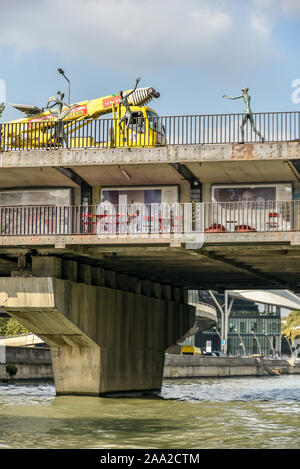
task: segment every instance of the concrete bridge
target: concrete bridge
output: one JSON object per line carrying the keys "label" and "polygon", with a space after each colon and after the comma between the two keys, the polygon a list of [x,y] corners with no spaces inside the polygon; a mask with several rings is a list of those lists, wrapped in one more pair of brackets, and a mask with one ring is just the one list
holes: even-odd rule
{"label": "concrete bridge", "polygon": [[57,393],[104,394],[109,392],[159,389],[161,385],[165,350],[182,339],[195,324],[195,308],[188,304],[187,289],[288,289],[300,293],[299,265],[300,249],[299,209],[300,185],[300,147],[299,133],[293,141],[230,143],[177,144],[154,148],[94,148],[18,149],[0,152],[0,215],[1,225],[0,248],[0,306],[50,345]]}
{"label": "concrete bridge", "polygon": [[[56,187],[70,190],[70,208],[62,204],[54,214],[44,207],[56,207],[56,201],[31,208],[25,203],[18,211],[15,205],[0,208],[1,217],[6,220],[2,223],[0,274],[5,275],[16,269],[18,255],[52,255],[73,258],[89,264],[96,263],[105,268],[151,280],[163,282],[188,288],[282,288],[300,292],[300,281],[298,277],[298,262],[300,239],[299,230],[300,160],[300,143],[296,142],[235,144],[126,149],[113,149],[41,150],[1,152],[0,186],[3,190],[2,199],[15,193],[20,200],[24,191],[37,191],[47,187],[54,192]],[[163,187],[165,192],[170,191],[171,205],[177,204],[178,231],[171,230],[170,215],[165,215],[166,227],[142,230],[120,232],[115,227],[105,232],[100,223],[94,228],[90,226],[102,216],[101,208],[103,189],[120,191],[125,187],[128,194],[130,189],[142,190]],[[252,202],[212,202],[212,191],[216,188],[249,188],[254,187],[274,191],[277,200],[256,203]],[[75,229],[69,226],[70,218],[74,219],[74,206],[77,212]],[[82,206],[83,198],[88,198],[89,206]],[[195,219],[202,221],[195,227]],[[194,243],[195,249],[186,249]],[[198,241],[202,246],[197,249]]]}

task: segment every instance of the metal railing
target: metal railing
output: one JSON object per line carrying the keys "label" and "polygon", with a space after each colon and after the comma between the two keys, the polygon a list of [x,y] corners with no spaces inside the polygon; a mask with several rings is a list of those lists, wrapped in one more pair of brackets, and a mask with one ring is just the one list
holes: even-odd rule
{"label": "metal railing", "polygon": [[[38,118],[26,123],[8,123],[0,124],[0,133],[1,137],[0,146],[1,151],[40,149],[81,148],[140,147],[167,145],[190,145],[236,143],[242,142],[242,132],[241,128],[245,114],[209,114],[203,115],[168,116],[163,117],[157,116],[147,118],[139,117],[134,118],[132,124],[127,128],[117,119],[91,119],[56,122],[49,120],[38,121]],[[298,141],[300,137],[300,112],[277,112],[253,113],[253,119],[255,126],[266,142]],[[244,143],[259,142],[261,138],[255,133],[249,119],[244,127]]]}
{"label": "metal railing", "polygon": [[300,201],[263,201],[259,202],[253,201],[227,202],[204,203],[204,208],[205,232],[234,232],[238,233],[245,232],[251,232],[290,231],[299,230],[299,217]]}
{"label": "metal railing", "polygon": [[221,202],[199,203],[148,204],[136,203],[128,205],[123,204],[115,205],[108,203],[86,206],[34,206],[0,207],[0,236],[35,236],[68,235],[85,235],[92,234],[101,236],[144,235],[166,236],[196,233],[224,233],[279,232],[300,231],[300,201],[269,201],[267,202]]}

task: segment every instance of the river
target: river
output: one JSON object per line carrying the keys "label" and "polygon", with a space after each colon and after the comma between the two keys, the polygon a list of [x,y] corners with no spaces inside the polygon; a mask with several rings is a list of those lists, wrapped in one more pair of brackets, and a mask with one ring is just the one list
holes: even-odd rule
{"label": "river", "polygon": [[283,376],[254,378],[198,379],[165,380],[160,394],[153,398],[107,398],[64,396],[56,397],[54,386],[50,384],[0,384],[0,448],[84,448],[88,449],[133,448],[157,449],[250,448],[300,448],[300,375]]}

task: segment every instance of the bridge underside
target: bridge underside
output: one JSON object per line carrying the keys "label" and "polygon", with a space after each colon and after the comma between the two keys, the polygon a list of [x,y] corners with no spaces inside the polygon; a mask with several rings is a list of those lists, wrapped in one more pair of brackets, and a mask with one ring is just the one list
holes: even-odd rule
{"label": "bridge underside", "polygon": [[299,262],[300,258],[300,245],[297,233],[250,233],[238,234],[212,233],[206,235],[203,247],[199,249],[187,249],[185,245],[166,238],[126,240],[100,240],[96,237],[82,236],[80,241],[73,235],[73,242],[78,244],[67,244],[69,239],[65,239],[66,245],[53,245],[58,240],[50,237],[28,238],[2,238],[2,245],[0,249],[0,276],[9,276],[18,269],[18,259],[26,255],[30,262],[31,256],[42,255],[55,256],[109,269],[118,272],[166,284],[174,285],[188,289],[213,289],[217,290],[245,288],[249,289],[276,288],[289,289],[295,292],[300,292]]}

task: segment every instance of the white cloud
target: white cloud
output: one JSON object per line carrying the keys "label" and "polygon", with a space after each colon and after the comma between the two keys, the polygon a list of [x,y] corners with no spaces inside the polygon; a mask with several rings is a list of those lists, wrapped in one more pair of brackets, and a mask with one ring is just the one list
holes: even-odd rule
{"label": "white cloud", "polygon": [[289,17],[294,17],[300,15],[300,0],[254,0],[254,4],[256,9],[263,11],[271,17],[275,17],[279,16],[283,14]]}
{"label": "white cloud", "polygon": [[272,26],[269,21],[265,17],[256,15],[257,14],[252,14],[251,17],[251,24],[254,31],[258,34],[264,37],[270,37],[272,32]]}
{"label": "white cloud", "polygon": [[295,15],[293,14],[300,15],[300,1],[298,0],[280,0],[281,6],[281,7],[285,13]]}
{"label": "white cloud", "polygon": [[[217,63],[234,67],[248,64],[258,65],[274,54],[271,42],[272,25],[261,14],[249,13],[245,7],[235,0],[147,0],[51,0],[28,0],[24,3],[17,0],[11,0],[1,5],[1,27],[0,46],[13,46],[18,53],[27,53],[37,50],[48,50],[60,57],[69,57],[73,59],[87,59],[104,67],[108,66],[128,70],[132,68],[160,68],[179,65],[190,65],[215,68]],[[292,4],[293,0],[285,0]],[[265,2],[270,0],[259,0]]]}

